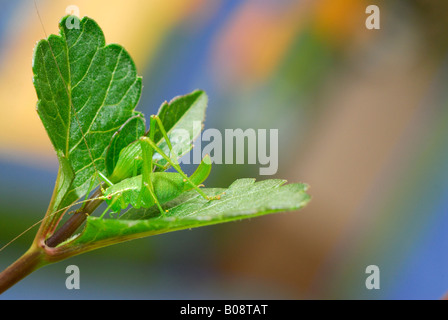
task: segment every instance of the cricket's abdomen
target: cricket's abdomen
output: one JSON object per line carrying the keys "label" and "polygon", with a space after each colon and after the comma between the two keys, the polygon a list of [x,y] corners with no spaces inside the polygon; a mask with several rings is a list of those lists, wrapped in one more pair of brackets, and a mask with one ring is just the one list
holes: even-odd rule
{"label": "cricket's abdomen", "polygon": [[[135,208],[149,208],[155,204],[154,198],[147,186],[142,183],[142,176],[141,175],[126,179],[110,187],[105,191],[106,201],[112,211],[117,212],[126,208],[130,205]],[[154,193],[159,202],[162,203],[172,200],[181,194],[186,189],[184,180],[179,173],[169,172],[156,172],[151,174],[151,180],[153,187]]]}

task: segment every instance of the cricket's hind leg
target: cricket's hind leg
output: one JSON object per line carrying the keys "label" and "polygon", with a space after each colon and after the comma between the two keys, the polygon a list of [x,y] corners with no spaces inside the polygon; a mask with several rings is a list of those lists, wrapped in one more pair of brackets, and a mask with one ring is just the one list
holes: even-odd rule
{"label": "cricket's hind leg", "polygon": [[154,152],[154,150],[158,153],[184,178],[185,182],[187,182],[203,197],[208,200],[214,199],[214,197],[209,197],[194,183],[191,180],[182,170],[177,160],[177,154],[174,159],[173,159],[167,155],[159,148],[157,146],[154,142],[154,138],[155,130],[153,130],[157,124],[167,144],[171,155],[173,152],[173,150],[171,142],[168,136],[163,124],[158,115],[152,115],[150,119],[150,135],[149,139],[146,137],[139,138],[145,140],[152,148]]}

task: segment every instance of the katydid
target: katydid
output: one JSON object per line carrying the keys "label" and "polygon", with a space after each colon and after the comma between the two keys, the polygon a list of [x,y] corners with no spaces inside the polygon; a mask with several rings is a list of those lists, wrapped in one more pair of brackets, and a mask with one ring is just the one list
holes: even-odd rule
{"label": "katydid", "polygon": [[[220,196],[208,197],[199,187],[208,176],[211,169],[210,156],[205,156],[200,165],[190,178],[181,169],[176,159],[172,159],[163,152],[154,142],[155,126],[158,126],[171,153],[172,153],[172,145],[163,126],[162,122],[158,116],[151,116],[149,136],[144,135],[137,141],[141,148],[141,156],[134,158],[126,158],[116,164],[118,168],[117,172],[108,173],[107,177],[97,167],[89,146],[88,140],[85,134],[76,110],[70,97],[69,86],[63,77],[50,42],[48,43],[51,54],[56,63],[57,72],[60,76],[69,99],[70,107],[73,113],[73,123],[77,124],[82,140],[92,164],[94,174],[90,181],[90,185],[84,200],[73,203],[69,206],[57,210],[48,215],[48,218],[75,205],[82,203],[82,207],[75,211],[77,215],[84,212],[84,207],[89,203],[99,203],[106,200],[108,206],[106,210],[101,216],[102,218],[108,209],[117,212],[130,205],[136,208],[142,207],[147,208],[156,205],[163,216],[165,212],[162,208],[162,204],[175,198],[186,191],[194,189],[206,200],[220,199]],[[154,153],[159,153],[168,163],[164,167],[153,160]],[[154,167],[158,166],[165,170],[170,165],[178,172],[155,172]],[[99,184],[101,189],[96,191],[92,197],[88,198],[91,190]],[[124,163],[129,167],[134,165],[134,170],[127,170],[119,165]],[[38,11],[37,12],[46,38],[49,38],[46,33]]]}
{"label": "katydid", "polygon": [[[52,213],[52,215],[79,204],[83,204],[80,210],[89,202],[96,200],[105,200],[108,204],[108,206],[101,216],[102,218],[108,210],[118,212],[130,205],[136,208],[144,207],[148,208],[156,204],[162,215],[168,210],[164,211],[160,205],[175,198],[184,192],[195,188],[201,196],[208,200],[220,200],[220,195],[208,197],[198,187],[205,181],[211,170],[211,160],[208,154],[205,156],[200,164],[193,174],[188,178],[179,166],[176,160],[172,160],[161,150],[157,147],[151,139],[154,133],[154,126],[157,121],[171,151],[172,146],[159,118],[153,115],[151,118],[151,126],[150,137],[143,136],[139,140],[143,154],[142,170],[142,174],[131,177],[114,184],[100,172],[97,173],[109,187],[105,189],[101,187],[103,195],[74,203],[67,207],[62,208]],[[154,150],[167,160],[178,172],[152,172],[152,158]],[[2,251],[19,237],[43,221],[43,219],[41,219],[2,247],[0,249]],[[87,194],[88,195],[93,186],[92,182]],[[96,177],[93,177],[91,182],[95,181]]]}
{"label": "katydid", "polygon": [[[95,179],[99,178],[100,186],[103,195],[89,200],[106,200],[108,207],[101,217],[110,209],[116,212],[128,206],[129,204],[137,208],[143,207],[148,208],[155,204],[159,209],[162,214],[164,213],[161,204],[175,198],[183,192],[194,188],[202,197],[208,200],[219,199],[219,196],[211,197],[206,196],[200,189],[199,186],[207,177],[211,168],[211,162],[208,156],[205,157],[191,179],[182,171],[176,159],[172,159],[165,154],[154,142],[156,124],[157,124],[171,153],[172,153],[172,146],[161,120],[157,115],[151,115],[149,137],[143,135],[139,140],[143,156],[132,159],[125,159],[128,167],[130,162],[134,164],[134,170],[125,176],[119,176],[115,181],[115,177],[112,172],[111,180],[98,170],[91,152],[88,142],[82,129],[81,123],[72,101],[69,96],[70,104],[74,117],[89,155],[95,173],[90,184],[86,197],[90,192],[93,187]],[[160,154],[178,173],[153,172],[153,165],[159,165],[153,162],[154,151]],[[57,71],[60,76],[65,88],[67,95],[70,95],[68,85],[63,77],[52,48],[49,41],[49,48],[56,63]],[[137,175],[137,165],[141,163],[142,169],[142,175]],[[104,189],[101,179],[108,186]],[[87,197],[84,203],[88,202]]]}
{"label": "katydid", "polygon": [[[199,187],[202,182],[208,177],[211,169],[211,161],[209,155],[205,156],[200,165],[190,178],[183,172],[178,163],[176,158],[172,159],[161,150],[154,142],[155,125],[157,124],[162,134],[166,141],[170,151],[172,151],[172,146],[164,127],[159,117],[152,114],[150,122],[150,128],[149,137],[143,135],[139,140],[140,145],[142,152],[142,174],[128,178],[116,184],[114,184],[101,174],[100,175],[105,182],[109,187],[103,191],[105,199],[109,206],[103,213],[101,217],[110,209],[116,213],[130,205],[136,208],[142,207],[148,208],[156,204],[163,216],[164,212],[161,205],[162,204],[173,199],[182,193],[189,190],[194,189],[203,197],[208,200],[218,200],[221,196],[207,197]],[[154,151],[160,154],[177,172],[153,172],[153,159]]]}

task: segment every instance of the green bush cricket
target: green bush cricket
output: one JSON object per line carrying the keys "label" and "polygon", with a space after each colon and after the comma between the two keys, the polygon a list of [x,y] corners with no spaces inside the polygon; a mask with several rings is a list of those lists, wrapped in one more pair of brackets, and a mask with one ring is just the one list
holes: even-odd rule
{"label": "green bush cricket", "polygon": [[[199,186],[209,175],[211,168],[210,158],[206,156],[190,179],[182,170],[176,158],[170,158],[154,142],[156,124],[157,125],[172,155],[173,147],[160,118],[156,115],[150,116],[150,131],[138,139],[141,150],[141,156],[135,156],[135,152],[129,157],[124,156],[122,161],[117,163],[115,170],[107,177],[98,170],[76,110],[70,97],[70,87],[64,78],[58,64],[57,59],[50,42],[48,42],[50,52],[57,68],[57,73],[65,88],[75,120],[80,132],[93,168],[95,172],[90,184],[83,207],[88,201],[99,200],[104,200],[108,203],[108,207],[101,217],[109,210],[116,212],[130,205],[136,208],[148,208],[156,204],[161,214],[165,214],[161,204],[173,199],[188,190],[195,189],[204,199],[211,200],[219,199],[221,196],[208,197],[200,190]],[[167,161],[167,165],[161,169],[166,169],[170,164],[178,173],[164,172],[153,172],[158,163],[153,161],[153,156],[155,152],[159,154]],[[87,199],[97,178],[103,195]],[[142,175],[137,175],[139,166],[141,166]],[[125,170],[133,165],[133,171]],[[127,122],[117,131],[118,134]]]}
{"label": "green bush cricket", "polygon": [[[163,216],[164,211],[161,205],[162,204],[175,198],[183,192],[194,189],[205,199],[210,200],[215,200],[220,199],[220,195],[213,197],[208,197],[201,191],[199,187],[204,180],[208,177],[211,169],[211,161],[209,155],[205,156],[201,163],[190,178],[183,172],[178,163],[176,158],[172,159],[161,150],[154,142],[155,125],[158,125],[171,152],[172,146],[161,121],[158,116],[152,115],[150,119],[150,128],[149,137],[145,136],[140,137],[139,141],[142,152],[142,174],[125,179],[115,185],[111,182],[102,174],[98,172],[101,178],[109,186],[103,191],[104,197],[109,206],[103,213],[101,217],[110,209],[116,213],[130,205],[136,208],[142,207],[148,208],[156,204]],[[153,161],[154,152],[158,153],[178,172],[154,172],[153,169],[156,165]],[[134,172],[137,172],[136,164]]]}

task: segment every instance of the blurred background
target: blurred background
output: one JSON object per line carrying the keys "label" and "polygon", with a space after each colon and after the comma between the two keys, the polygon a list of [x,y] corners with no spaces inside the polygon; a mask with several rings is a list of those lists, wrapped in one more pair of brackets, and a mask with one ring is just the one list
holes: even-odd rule
{"label": "blurred background", "polygon": [[[205,128],[229,129],[252,128],[279,129],[279,170],[275,176],[258,176],[259,165],[215,165],[206,186],[226,187],[236,179],[245,177],[286,179],[290,182],[305,182],[310,185],[311,203],[303,210],[203,228],[175,232],[125,243],[84,254],[38,270],[2,295],[3,299],[440,299],[448,289],[448,240],[445,233],[448,228],[448,98],[447,3],[421,0],[392,1],[360,0],[219,0],[35,1],[10,1],[0,0],[0,246],[42,218],[52,193],[58,166],[56,156],[35,109],[36,96],[32,82],[31,64],[34,44],[46,34],[58,33],[58,23],[69,5],[76,5],[81,13],[96,20],[103,29],[108,43],[120,43],[131,53],[145,86],[137,109],[148,115],[155,113],[163,101],[199,88],[209,93],[209,103]],[[36,227],[0,253],[0,269],[4,269],[27,250],[36,232]],[[76,264],[81,270],[81,290],[65,289],[65,267]],[[380,7],[380,30],[368,30],[365,26],[367,6],[372,4]],[[380,267],[380,290],[367,290],[365,270],[370,264]]]}

